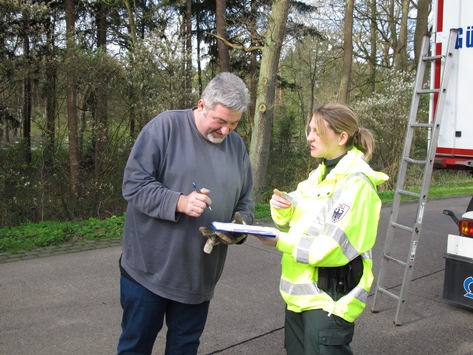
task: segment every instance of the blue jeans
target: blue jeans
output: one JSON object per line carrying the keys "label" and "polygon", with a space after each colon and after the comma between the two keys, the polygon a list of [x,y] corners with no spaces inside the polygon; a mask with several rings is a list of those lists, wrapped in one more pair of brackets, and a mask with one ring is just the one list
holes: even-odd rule
{"label": "blue jeans", "polygon": [[175,355],[180,354],[197,354],[197,350],[200,343],[200,337],[204,329],[209,309],[209,301],[198,304],[184,304],[161,297],[151,292],[144,287],[122,275],[120,281],[120,301],[123,309],[122,330],[117,349],[117,354],[151,354],[154,343],[159,332],[162,328],[165,316],[168,329],[166,337],[166,347],[165,354]]}

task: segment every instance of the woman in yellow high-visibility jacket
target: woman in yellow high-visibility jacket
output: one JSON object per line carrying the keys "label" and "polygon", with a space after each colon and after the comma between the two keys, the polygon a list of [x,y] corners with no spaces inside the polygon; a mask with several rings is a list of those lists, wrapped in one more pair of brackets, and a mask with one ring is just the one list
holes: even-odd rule
{"label": "woman in yellow high-visibility jacket", "polygon": [[374,150],[374,138],[368,130],[359,127],[356,115],[349,106],[337,103],[323,105],[313,113],[309,125],[308,139],[312,158],[323,158],[319,167],[310,174],[307,180],[299,183],[297,189],[289,194],[280,193],[276,188],[270,202],[272,218],[277,228],[275,238],[257,237],[266,245],[272,245],[282,252],[282,272],[279,291],[287,305],[285,321],[285,347],[288,354],[300,355],[327,354],[352,354],[350,344],[354,334],[354,321],[363,311],[373,279],[371,250],[375,243],[381,206],[381,202],[377,194],[377,186],[389,179],[386,174],[374,171],[368,164]]}

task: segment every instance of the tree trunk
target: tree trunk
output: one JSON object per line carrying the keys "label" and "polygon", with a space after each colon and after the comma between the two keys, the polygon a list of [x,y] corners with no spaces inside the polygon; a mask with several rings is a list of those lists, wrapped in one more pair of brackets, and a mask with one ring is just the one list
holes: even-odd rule
{"label": "tree trunk", "polygon": [[197,61],[197,69],[198,89],[199,97],[201,96],[203,89],[202,76],[201,55],[201,40],[202,42],[201,35],[201,25],[200,14],[196,14],[196,35],[197,39],[196,43]]}
{"label": "tree trunk", "polygon": [[376,77],[377,55],[377,7],[376,0],[370,0],[370,45],[371,43],[370,50],[370,57],[368,62],[369,70],[369,85],[370,89],[369,90],[370,94],[374,93],[376,89]]}
{"label": "tree trunk", "polygon": [[[31,95],[32,97],[31,88],[31,81],[29,71],[29,69],[25,69],[25,76],[23,80],[23,110],[22,114],[23,124],[23,141],[24,157],[26,162],[31,163],[32,159],[31,148],[31,114],[32,108]],[[25,58],[29,58],[29,39],[27,34],[25,34],[23,40],[23,46],[24,54]]]}
{"label": "tree trunk", "polygon": [[410,0],[402,0],[401,18],[399,36],[396,47],[394,55],[394,70],[407,70],[407,25],[409,9]]}
{"label": "tree trunk", "polygon": [[[31,97],[32,99],[31,86],[30,69],[28,65],[24,70],[23,87],[23,108],[22,112],[23,128],[23,141],[24,157],[26,162],[29,163],[32,161],[31,146],[31,120],[32,106]],[[26,63],[30,63],[30,46],[28,32],[27,28],[29,20],[28,14],[24,10],[23,15],[23,54]]]}
{"label": "tree trunk", "polygon": [[46,85],[46,129],[47,149],[46,164],[51,167],[54,165],[55,145],[55,122],[57,114],[57,68],[55,64],[53,58],[47,62],[46,73],[47,82]]}
{"label": "tree trunk", "polygon": [[133,140],[135,140],[137,136],[136,128],[135,111],[134,106],[131,106],[129,110],[129,124],[130,138]]}
{"label": "tree trunk", "polygon": [[[106,75],[101,78],[98,78],[99,82],[96,89],[95,111],[96,115],[95,120],[95,132],[94,163],[94,169],[95,181],[99,182],[101,174],[106,169],[104,165],[105,163],[108,129],[108,117],[107,113],[108,109],[107,91],[108,85],[108,75]],[[97,36],[97,47],[101,50],[103,55],[105,55],[107,42],[106,36],[107,32],[106,11],[106,4],[103,2],[99,2],[96,16]]]}
{"label": "tree trunk", "polygon": [[192,39],[191,41],[192,33],[191,1],[192,0],[182,0],[182,23],[180,29],[180,36],[182,45],[181,50],[182,56],[181,69],[183,80],[182,94],[183,100],[182,104],[185,108],[193,105],[192,98]]}
{"label": "tree trunk", "polygon": [[192,0],[186,0],[186,6],[185,21],[186,25],[185,38],[185,47],[186,51],[185,56],[185,86],[186,90],[185,95],[185,107],[190,107],[194,105],[192,94],[192,74],[193,70],[192,61]]}
{"label": "tree trunk", "polygon": [[[255,114],[256,103],[257,87],[258,83],[257,70],[258,69],[257,62],[257,51],[252,51],[250,54],[250,90],[249,88],[251,101],[250,102],[249,115],[250,136],[252,133],[253,121]],[[251,46],[254,47],[258,45],[257,40],[257,4],[255,0],[251,1],[251,18],[250,22],[251,40]]]}
{"label": "tree trunk", "polygon": [[[68,127],[69,149],[70,177],[70,190],[73,196],[79,197],[79,162],[78,139],[78,123],[76,101],[77,103],[75,72],[72,65],[67,71],[67,105]],[[66,0],[66,28],[67,50],[67,55],[68,61],[72,61],[74,56],[75,40],[75,25],[74,4],[74,0]]]}
{"label": "tree trunk", "polygon": [[[309,106],[309,115],[311,116],[315,108],[315,101],[316,97],[315,92],[317,83],[318,75],[319,51],[320,46],[320,42],[318,40],[314,46],[314,56],[309,62],[310,84],[310,92],[311,94]],[[303,108],[304,106],[302,102],[304,96],[301,94],[301,112],[303,112]],[[307,115],[301,115],[305,121],[307,119]],[[303,121],[301,123],[305,124],[307,122]]]}
{"label": "tree trunk", "polygon": [[352,66],[353,46],[352,40],[353,32],[353,22],[354,0],[347,0],[345,6],[344,34],[344,41],[343,50],[344,48],[343,62],[342,75],[340,85],[338,98],[340,102],[348,103],[351,77]]}
{"label": "tree trunk", "polygon": [[[216,0],[216,26],[217,36],[227,41],[226,26],[226,0]],[[223,40],[217,39],[218,50],[219,64],[220,72],[230,72],[230,60],[229,51],[228,47]]]}
{"label": "tree trunk", "polygon": [[45,162],[48,167],[52,167],[54,165],[55,145],[55,123],[57,112],[57,71],[58,71],[55,59],[54,46],[54,29],[51,21],[48,19],[46,28],[47,30],[47,45],[48,57],[46,63],[46,82],[44,95],[46,96],[46,148],[47,152]]}
{"label": "tree trunk", "polygon": [[[137,121],[136,117],[138,113],[136,107],[135,102],[141,102],[141,98],[140,89],[136,87],[133,83],[129,83],[127,90],[127,94],[128,98],[132,104],[131,105],[129,111],[129,117],[130,137],[135,140],[137,135],[136,121]],[[131,56],[131,65],[134,65],[134,60],[135,52],[137,45],[137,41],[136,28],[133,11],[131,7],[130,0],[123,0],[124,3],[127,10],[128,18],[128,33],[130,46]]]}
{"label": "tree trunk", "polygon": [[423,39],[424,35],[428,33],[428,18],[431,4],[431,0],[419,0],[417,10],[417,16],[415,32],[414,41],[415,64],[416,68],[419,61],[419,58]]}
{"label": "tree trunk", "polygon": [[268,165],[274,107],[277,72],[282,44],[284,37],[289,8],[289,0],[273,0],[271,15],[265,37],[265,41],[262,55],[256,102],[256,110],[250,148],[250,158],[252,163],[254,183],[254,196],[256,201],[260,202],[262,193],[266,187],[266,178]]}
{"label": "tree trunk", "polygon": [[129,0],[123,0],[124,3],[127,10],[129,21],[129,27],[128,25],[129,35],[131,40],[131,44],[133,48],[135,48],[137,44],[136,28],[135,24],[134,17],[130,2]]}
{"label": "tree trunk", "polygon": [[[397,19],[395,11],[395,0],[390,0],[389,7],[388,19],[389,25],[390,31],[389,29],[390,39],[390,46],[389,46],[392,51],[395,51],[397,47],[397,28],[396,30],[397,23]],[[388,48],[385,54],[386,54],[387,59],[390,55],[389,52]],[[388,62],[388,60],[385,61]]]}

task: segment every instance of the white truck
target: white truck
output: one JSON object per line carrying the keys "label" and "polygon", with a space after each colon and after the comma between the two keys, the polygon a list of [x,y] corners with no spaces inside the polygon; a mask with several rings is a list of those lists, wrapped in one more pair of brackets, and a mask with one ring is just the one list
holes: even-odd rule
{"label": "white truck", "polygon": [[[442,119],[434,166],[436,168],[459,169],[468,169],[473,171],[473,0],[433,0],[433,50],[434,54],[445,54],[449,33],[451,28],[459,29],[455,49],[457,51],[448,82],[445,109]],[[451,216],[458,227],[458,234],[448,234],[447,246],[443,298],[453,303],[473,309],[473,197],[463,214],[459,220],[451,210],[444,210],[444,214]],[[439,88],[440,82],[441,65],[437,64],[432,67],[431,82],[434,88]],[[436,106],[435,96],[431,102],[431,115]]]}
{"label": "white truck", "polygon": [[[435,164],[437,168],[473,169],[473,112],[472,108],[473,102],[473,0],[434,0],[433,12],[434,16],[433,27],[434,39],[434,54],[444,54],[446,47],[451,27],[458,29],[458,36],[455,47],[457,51],[448,83],[445,110],[443,116],[436,155]],[[440,65],[434,65],[432,72],[432,82],[435,88],[439,88],[441,69]],[[435,102],[430,107],[435,107]]]}

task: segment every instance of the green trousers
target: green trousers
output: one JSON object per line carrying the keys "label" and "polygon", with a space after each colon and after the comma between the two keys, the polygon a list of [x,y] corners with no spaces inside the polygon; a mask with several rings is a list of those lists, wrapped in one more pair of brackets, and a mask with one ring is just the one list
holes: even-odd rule
{"label": "green trousers", "polygon": [[286,309],[285,324],[285,348],[288,355],[308,355],[327,354],[334,355],[353,354],[349,345],[353,339],[355,325],[335,315],[328,315],[328,313],[322,310],[311,310],[300,313],[293,312]]}

